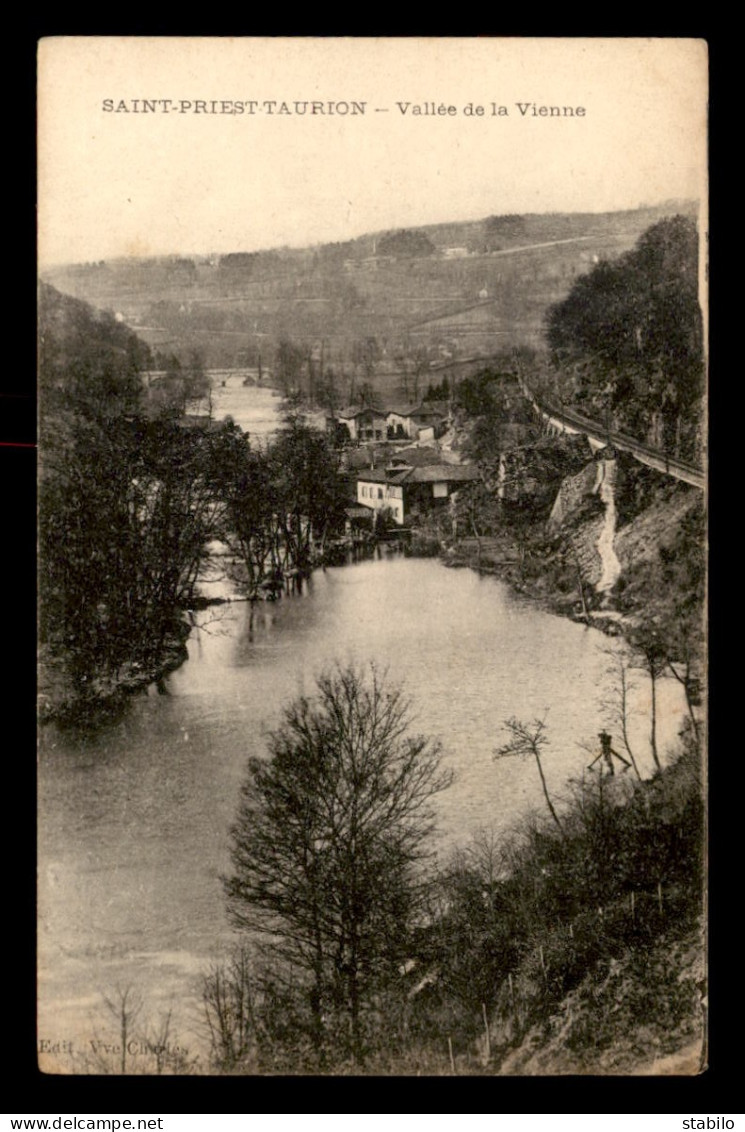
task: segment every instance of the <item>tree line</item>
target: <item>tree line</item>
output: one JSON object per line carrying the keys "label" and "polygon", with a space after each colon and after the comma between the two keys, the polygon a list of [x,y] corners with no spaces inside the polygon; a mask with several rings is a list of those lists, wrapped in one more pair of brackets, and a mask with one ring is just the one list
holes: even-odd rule
{"label": "tree line", "polygon": [[225,431],[223,455],[216,491],[225,509],[218,535],[232,550],[240,571],[236,578],[251,601],[269,591],[280,592],[288,577],[308,573],[316,557],[323,558],[327,538],[343,524],[346,499],[338,474],[338,462],[325,437],[306,425],[297,417],[290,417],[286,427],[265,450],[253,450],[244,435],[237,430]]}
{"label": "tree line", "polygon": [[631,251],[612,261],[602,261],[575,282],[566,299],[549,309],[546,319],[546,335],[553,367],[549,388],[565,402],[576,404],[585,414],[613,425],[685,460],[702,459],[704,372],[703,321],[699,300],[699,239],[695,223],[684,216],[674,216],[649,227]]}
{"label": "tree line", "polygon": [[[40,397],[39,558],[40,638],[45,656],[62,669],[76,696],[88,698],[123,676],[157,667],[165,648],[186,636],[182,613],[197,602],[197,583],[212,540],[224,539],[239,556],[247,597],[257,599],[262,581],[277,586],[289,573],[309,570],[314,540],[321,543],[343,516],[344,498],[336,471],[336,458],[321,437],[295,418],[265,451],[253,451],[248,437],[234,423],[184,415],[184,383],[172,365],[158,390],[148,390],[142,376],[154,363],[148,347],[117,319],[44,286],[40,299]],[[187,380],[203,392],[205,376],[196,359]]]}

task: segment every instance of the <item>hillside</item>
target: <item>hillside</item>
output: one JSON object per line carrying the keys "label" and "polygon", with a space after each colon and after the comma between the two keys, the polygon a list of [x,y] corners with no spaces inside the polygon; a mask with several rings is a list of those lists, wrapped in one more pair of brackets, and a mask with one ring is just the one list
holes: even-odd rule
{"label": "hillside", "polygon": [[181,355],[198,348],[209,367],[256,365],[260,355],[264,366],[272,368],[280,340],[289,339],[299,347],[305,363],[300,380],[307,380],[308,369],[367,379],[387,394],[400,395],[402,373],[420,372],[434,363],[492,354],[508,347],[541,345],[545,309],[566,295],[575,279],[600,259],[613,258],[628,250],[648,226],[671,212],[694,213],[694,205],[671,201],[669,205],[605,214],[525,214],[419,228],[430,254],[381,254],[387,249],[408,250],[400,234],[374,233],[343,243],[189,258],[123,259],[65,266],[48,270],[43,277],[62,291],[116,313],[152,347]]}

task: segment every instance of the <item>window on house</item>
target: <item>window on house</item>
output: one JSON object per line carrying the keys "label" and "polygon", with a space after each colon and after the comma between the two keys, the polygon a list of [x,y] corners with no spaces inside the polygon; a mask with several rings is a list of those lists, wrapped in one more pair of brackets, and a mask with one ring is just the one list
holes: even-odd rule
{"label": "window on house", "polygon": [[383,499],[383,489],[379,487],[378,490],[377,495],[378,499]]}

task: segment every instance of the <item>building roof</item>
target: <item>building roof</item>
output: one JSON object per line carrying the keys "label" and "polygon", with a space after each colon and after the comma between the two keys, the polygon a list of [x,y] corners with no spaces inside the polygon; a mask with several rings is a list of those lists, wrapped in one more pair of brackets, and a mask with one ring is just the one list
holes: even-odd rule
{"label": "building roof", "polygon": [[349,406],[336,411],[336,417],[346,419],[352,419],[368,413],[384,417],[387,411],[372,407]]}
{"label": "building roof", "polygon": [[390,407],[386,411],[387,415],[395,414],[405,419],[420,420],[442,419],[448,416],[449,410],[446,402],[425,402],[412,405]]}
{"label": "building roof", "polygon": [[356,481],[381,484],[389,484],[436,483],[440,482],[455,483],[472,482],[482,477],[476,465],[455,465],[439,462],[433,465],[413,467],[369,469],[358,473]]}
{"label": "building roof", "polygon": [[405,468],[398,471],[389,469],[387,482],[394,485],[399,485],[405,482],[408,482],[412,472],[412,468]]}
{"label": "building roof", "polygon": [[383,468],[379,468],[363,470],[358,473],[357,478],[357,482],[385,483],[389,482],[389,476]]}
{"label": "building roof", "polygon": [[447,413],[427,407],[424,407],[411,414],[411,419],[418,423],[426,423],[430,425],[439,423],[447,417]]}
{"label": "building roof", "polygon": [[388,414],[394,414],[406,418],[417,412],[421,409],[421,402],[415,403],[397,403],[390,406],[386,410]]}
{"label": "building roof", "polygon": [[438,482],[461,483],[474,481],[480,478],[479,469],[473,465],[453,465],[440,463],[436,465],[414,468],[406,482],[419,483],[433,483]]}

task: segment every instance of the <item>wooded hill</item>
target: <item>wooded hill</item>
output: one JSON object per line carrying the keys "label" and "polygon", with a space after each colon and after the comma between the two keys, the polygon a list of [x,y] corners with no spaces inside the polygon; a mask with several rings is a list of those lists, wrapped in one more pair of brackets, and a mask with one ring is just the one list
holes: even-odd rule
{"label": "wooded hill", "polygon": [[647,227],[672,214],[695,215],[694,203],[671,203],[621,212],[506,215],[393,232],[374,233],[341,243],[197,257],[128,258],[52,268],[43,276],[60,290],[120,315],[153,348],[182,355],[199,348],[208,367],[255,366],[261,356],[263,367],[271,370],[281,341],[292,341],[310,363],[373,380],[388,391],[386,375],[519,346],[542,346],[545,310],[565,297],[576,280],[602,259],[612,259],[628,251]]}

